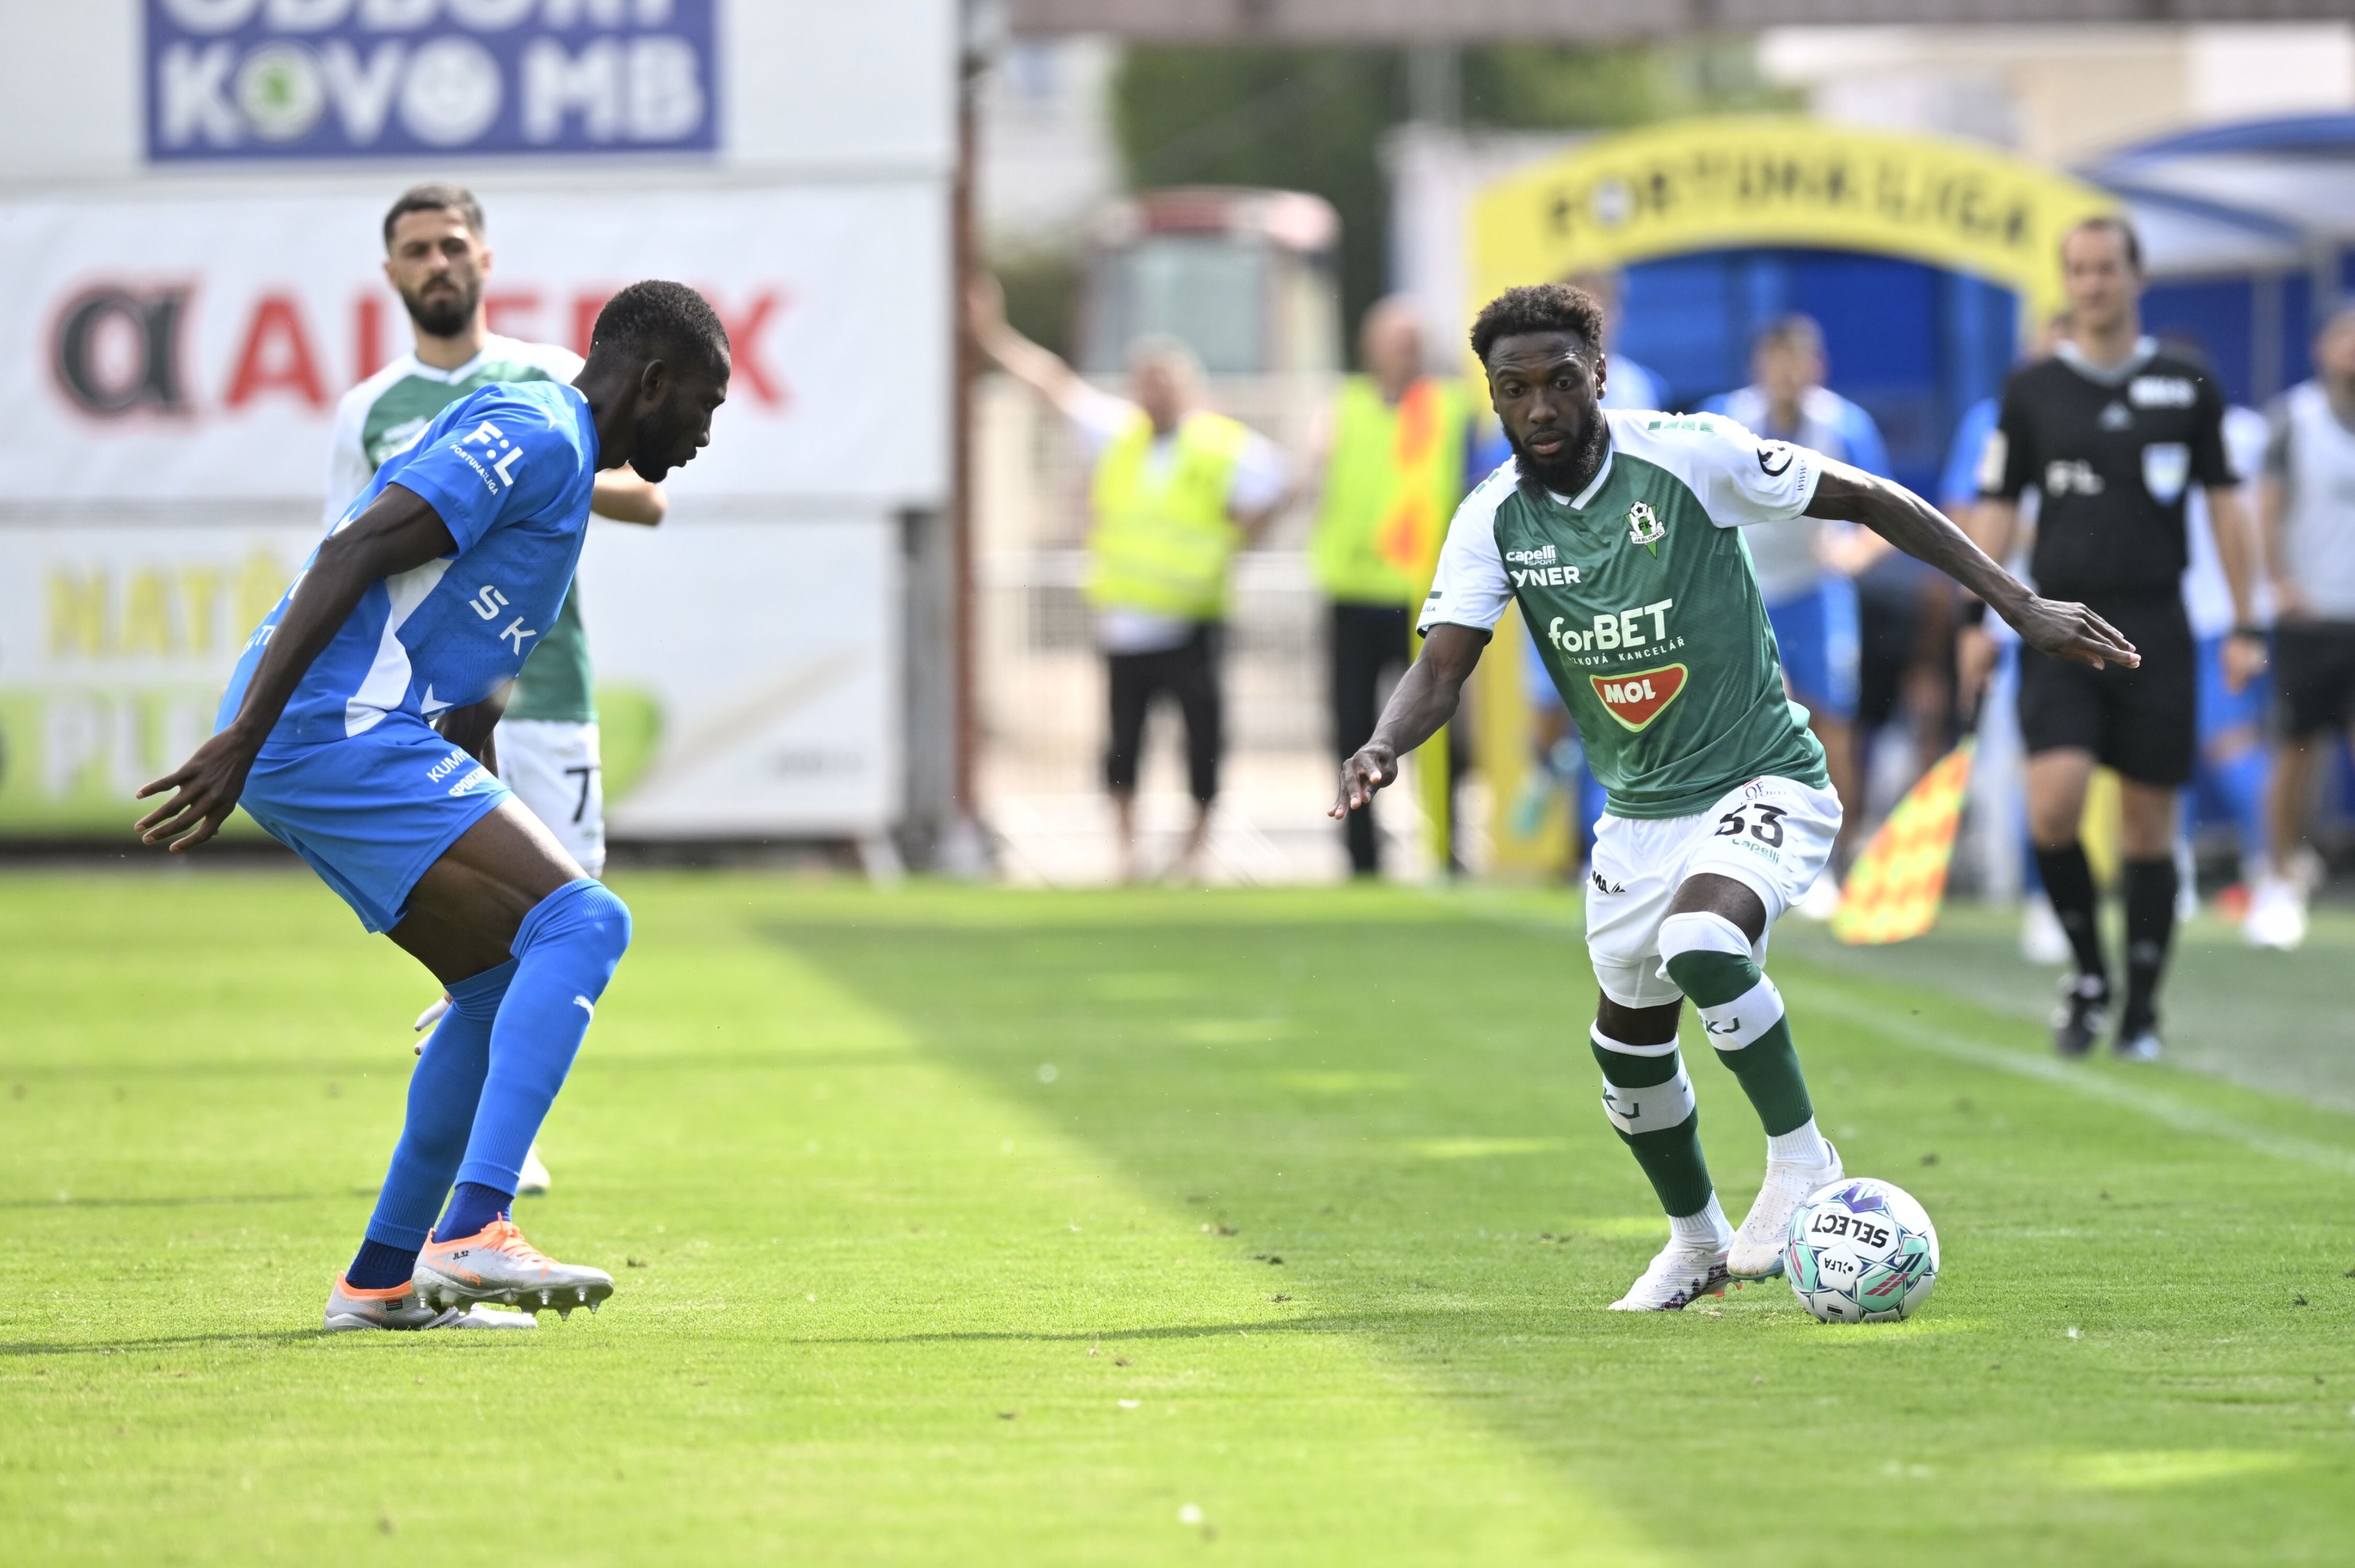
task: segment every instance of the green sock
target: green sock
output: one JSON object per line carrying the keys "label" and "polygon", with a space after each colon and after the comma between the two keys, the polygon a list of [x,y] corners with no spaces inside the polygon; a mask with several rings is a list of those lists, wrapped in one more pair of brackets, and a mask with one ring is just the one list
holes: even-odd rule
{"label": "green sock", "polygon": [[1665,1047],[1629,1047],[1603,1035],[1598,1026],[1592,1033],[1591,1045],[1606,1084],[1604,1108],[1653,1186],[1665,1212],[1673,1218],[1694,1214],[1709,1207],[1713,1190],[1698,1135],[1698,1108],[1673,1041]]}
{"label": "green sock", "polygon": [[[1815,1114],[1778,991],[1748,953],[1746,940],[1740,955],[1712,948],[1687,948],[1667,959],[1665,967],[1671,980],[1694,1001],[1721,1061],[1734,1074],[1771,1137],[1803,1128]],[[1718,916],[1679,916],[1663,925],[1664,946],[1672,938],[1667,926],[1680,920],[1706,920],[1736,933],[1737,928]]]}

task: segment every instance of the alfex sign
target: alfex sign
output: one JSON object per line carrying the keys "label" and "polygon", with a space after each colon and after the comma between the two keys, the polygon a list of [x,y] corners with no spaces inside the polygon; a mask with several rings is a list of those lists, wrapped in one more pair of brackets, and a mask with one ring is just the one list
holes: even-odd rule
{"label": "alfex sign", "polygon": [[716,143],[714,0],[144,0],[147,154],[153,161],[330,159],[468,153],[508,154],[614,151],[709,151]]}

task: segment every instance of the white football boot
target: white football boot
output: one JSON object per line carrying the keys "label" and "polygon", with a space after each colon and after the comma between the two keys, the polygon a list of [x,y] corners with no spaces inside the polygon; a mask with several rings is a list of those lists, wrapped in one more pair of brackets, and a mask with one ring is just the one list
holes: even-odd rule
{"label": "white football boot", "polygon": [[427,1303],[448,1308],[479,1302],[501,1303],[532,1312],[552,1307],[567,1319],[574,1307],[586,1305],[593,1311],[613,1291],[613,1277],[602,1269],[559,1263],[532,1247],[509,1218],[500,1217],[474,1234],[444,1241],[429,1240],[420,1254],[413,1275],[415,1287]]}
{"label": "white football boot", "polygon": [[2305,940],[2308,923],[2305,899],[2296,883],[2290,878],[2268,876],[2259,882],[2243,923],[2243,937],[2249,946],[2286,951],[2295,951]]}
{"label": "white football boot", "polygon": [[1783,1254],[1792,1214],[1807,1196],[1825,1185],[1838,1180],[1845,1174],[1837,1150],[1828,1138],[1823,1141],[1828,1162],[1813,1164],[1769,1160],[1759,1194],[1727,1250],[1727,1271],[1737,1280],[1772,1277],[1784,1272]]}
{"label": "white football boot", "polygon": [[1610,1305],[1610,1311],[1678,1311],[1705,1296],[1722,1296],[1729,1285],[1726,1247],[1712,1243],[1688,1243],[1672,1237],[1623,1298]]}
{"label": "white football boot", "polygon": [[1791,906],[1793,913],[1811,921],[1828,922],[1838,915],[1843,901],[1843,890],[1838,877],[1828,866],[1797,902]]}
{"label": "white football boot", "polygon": [[444,1308],[426,1305],[412,1283],[379,1289],[353,1288],[339,1273],[327,1303],[323,1328],[325,1331],[536,1329],[538,1319],[528,1313],[503,1311],[481,1306]]}
{"label": "white football boot", "polygon": [[528,1148],[517,1177],[517,1194],[524,1196],[545,1196],[549,1191],[552,1181],[549,1171],[540,1158],[535,1142]]}

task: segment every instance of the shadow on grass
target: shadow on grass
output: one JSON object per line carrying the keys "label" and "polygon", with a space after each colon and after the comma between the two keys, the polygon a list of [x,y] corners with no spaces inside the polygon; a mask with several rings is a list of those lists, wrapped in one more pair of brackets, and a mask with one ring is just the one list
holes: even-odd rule
{"label": "shadow on grass", "polygon": [[209,1344],[283,1344],[335,1337],[324,1329],[262,1330],[89,1341],[22,1341],[0,1342],[0,1356],[17,1357],[123,1354]]}

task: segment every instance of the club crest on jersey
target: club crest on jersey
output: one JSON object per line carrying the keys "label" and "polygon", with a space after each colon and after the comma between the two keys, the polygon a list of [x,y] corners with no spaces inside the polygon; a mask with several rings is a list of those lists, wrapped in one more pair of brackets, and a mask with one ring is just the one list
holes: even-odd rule
{"label": "club crest on jersey", "polygon": [[1632,504],[1628,513],[1631,542],[1644,546],[1657,557],[1658,542],[1665,536],[1665,527],[1651,506],[1646,503],[1639,501]]}
{"label": "club crest on jersey", "polygon": [[1674,701],[1688,682],[1689,666],[1679,662],[1646,670],[1614,675],[1592,675],[1588,677],[1597,696],[1612,717],[1630,733],[1641,733]]}

